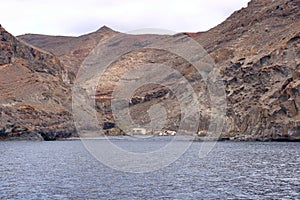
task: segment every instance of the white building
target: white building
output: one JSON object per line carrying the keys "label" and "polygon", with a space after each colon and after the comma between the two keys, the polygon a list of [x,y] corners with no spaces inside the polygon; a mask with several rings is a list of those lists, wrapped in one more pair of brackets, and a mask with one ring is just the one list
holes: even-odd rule
{"label": "white building", "polygon": [[133,128],[132,130],[132,134],[135,135],[146,135],[146,129],[144,128]]}

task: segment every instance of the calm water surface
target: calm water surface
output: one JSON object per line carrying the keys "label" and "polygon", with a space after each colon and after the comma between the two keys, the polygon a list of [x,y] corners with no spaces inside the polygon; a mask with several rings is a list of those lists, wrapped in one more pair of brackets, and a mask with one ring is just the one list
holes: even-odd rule
{"label": "calm water surface", "polygon": [[[0,142],[0,199],[300,199],[300,143],[249,143],[219,142],[207,157],[200,159],[198,153],[202,143],[194,142],[187,152],[175,162],[167,167],[154,172],[139,174],[126,173],[114,170],[104,165],[89,154],[80,141],[29,142]],[[167,139],[155,138],[142,141],[133,141],[125,139],[113,139],[115,144],[141,150],[153,147],[153,143],[162,147]]]}

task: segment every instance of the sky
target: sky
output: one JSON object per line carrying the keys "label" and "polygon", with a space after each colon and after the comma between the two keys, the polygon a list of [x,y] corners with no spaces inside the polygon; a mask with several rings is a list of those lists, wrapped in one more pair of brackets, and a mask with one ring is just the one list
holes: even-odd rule
{"label": "sky", "polygon": [[248,0],[150,0],[50,0],[2,0],[0,6],[1,10],[0,19],[0,23],[6,30],[15,35],[19,35],[27,33],[33,33],[55,35],[71,35],[76,36],[92,32],[105,25],[117,31],[124,32],[128,32],[139,29],[152,28],[169,30],[175,32],[197,32],[207,30],[217,25],[223,21],[235,11],[247,6]]}

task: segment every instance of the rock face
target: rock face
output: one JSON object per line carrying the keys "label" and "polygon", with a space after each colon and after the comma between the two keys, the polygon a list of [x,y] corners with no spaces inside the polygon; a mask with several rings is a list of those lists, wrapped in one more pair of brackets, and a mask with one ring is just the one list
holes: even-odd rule
{"label": "rock face", "polygon": [[299,128],[300,124],[299,111],[300,106],[299,95],[300,40],[300,0],[286,0],[274,1],[254,0],[249,3],[247,8],[239,10],[232,15],[223,23],[205,33],[193,34],[192,37],[202,44],[216,61],[217,66],[221,69],[226,85],[228,109],[227,113],[228,119],[228,131],[229,135],[239,139],[268,140],[300,140],[300,135]]}
{"label": "rock face", "polygon": [[[116,59],[109,67],[101,77],[94,76],[97,72],[93,73],[89,72],[91,78],[86,80],[86,90],[93,89],[90,85],[99,82],[96,88],[95,99],[97,112],[100,125],[106,134],[124,134],[116,124],[112,113],[111,104],[112,94],[116,86],[123,87],[120,83],[122,76],[132,69],[142,65],[153,64],[160,64],[168,66],[176,70],[190,82],[193,89],[204,101],[207,92],[204,83],[200,83],[202,78],[200,74],[186,60],[167,51],[148,48],[144,48],[141,50],[131,51]],[[162,41],[167,40],[161,45],[168,44],[167,38],[178,41],[187,39],[187,35],[181,34],[174,36],[146,35],[140,36],[130,35],[126,35],[127,39],[121,42],[116,42],[111,38],[119,34],[106,27],[102,27],[97,31],[88,35],[72,38],[72,40],[76,40],[70,49],[64,49],[62,55],[61,44],[66,44],[71,38],[64,37],[65,41],[61,41],[62,37],[57,38],[58,43],[51,36],[29,35],[19,36],[19,38],[27,42],[54,53],[60,58],[68,58],[64,64],[72,63],[73,71],[76,72],[80,66],[81,62],[90,54],[92,49],[98,45],[100,46],[111,39],[112,41],[108,46],[119,49],[130,49],[132,45],[136,47],[142,47],[153,44],[158,41]],[[166,107],[167,113],[167,122],[163,128],[170,130],[177,130],[180,124],[181,114],[178,100],[176,102],[176,97],[168,87],[179,88],[182,99],[187,98],[184,93],[184,84],[181,83],[178,75],[172,73],[164,79],[163,85],[147,84],[137,90],[130,98],[130,104],[131,116],[136,124],[143,126],[150,122],[150,117],[148,111],[153,105],[160,104]],[[201,129],[207,129],[209,116],[209,102],[201,101]],[[163,73],[154,73],[152,77],[159,79]],[[95,130],[91,124],[84,128],[92,131]],[[151,117],[155,117],[157,122],[161,116],[157,113]],[[80,60],[75,61],[79,55],[73,52],[80,52]],[[133,77],[128,79],[134,81],[137,77]],[[143,73],[139,73],[138,77],[143,77]],[[54,50],[56,44],[60,44],[56,47],[58,51]],[[98,40],[98,43],[93,42]]]}
{"label": "rock face", "polygon": [[65,137],[74,134],[74,128],[70,111],[71,106],[70,90],[69,86],[64,82],[62,77],[66,73],[59,60],[53,55],[42,50],[39,50],[20,41],[0,27],[0,92],[0,135],[1,139],[13,138],[16,139],[54,139],[58,137]]}
{"label": "rock face", "polygon": [[[222,133],[223,137],[239,140],[300,140],[300,100],[299,96],[300,82],[300,0],[252,0],[247,7],[233,13],[226,21],[206,32],[180,34],[176,37],[189,37],[199,42],[214,60],[216,68],[220,70],[222,78],[226,87],[227,109],[227,126]],[[39,64],[37,59],[31,59],[31,53],[27,53],[25,57],[12,46],[6,44],[1,46],[3,50],[0,57],[1,70],[12,69],[7,67],[23,63],[24,70],[31,70],[28,74],[44,78],[49,81],[53,79],[57,80],[57,88],[64,88],[61,80],[58,75],[64,70],[65,81],[73,83],[77,72],[83,61],[97,45],[103,43],[119,33],[105,27],[93,33],[78,37],[59,37],[27,34],[17,38],[56,55],[62,64],[52,63],[46,68]],[[108,134],[121,134],[120,130],[115,126],[110,105],[113,91],[122,75],[132,68],[137,65],[159,63],[171,66],[187,77],[190,82],[195,83],[194,88],[199,96],[207,94],[205,85],[197,84],[201,78],[184,59],[164,51],[149,49],[129,53],[121,57],[113,63],[102,78],[96,89],[96,106],[101,124]],[[131,116],[137,123],[142,124],[149,122],[148,108],[158,103],[169,106],[172,111],[168,115],[168,122],[164,129],[176,130],[181,117],[178,102],[176,105],[176,97],[165,87],[151,84],[140,88],[130,99]],[[210,107],[209,102],[201,102],[200,131],[206,131],[210,123]],[[68,97],[56,95],[62,93],[49,90],[51,95],[47,101]],[[171,76],[166,79],[165,85],[171,85],[178,83],[178,77]],[[68,112],[68,106],[57,100],[55,105]],[[17,109],[12,97],[8,97],[7,104]],[[37,51],[44,57],[55,59],[54,55]],[[99,76],[87,81],[87,85],[98,80]],[[0,89],[9,91],[13,90],[8,86]],[[17,77],[27,74],[18,70],[13,71],[21,73]],[[149,38],[148,45],[153,35],[144,35]],[[135,35],[129,40],[138,40]],[[1,109],[11,108],[3,105]],[[38,94],[43,94],[37,90],[33,91]],[[39,98],[39,105],[44,105]],[[14,92],[22,97],[22,93]],[[24,130],[17,126],[16,130]],[[37,65],[27,64],[28,62],[34,63]],[[9,80],[2,78],[8,84]],[[31,78],[26,80],[31,81],[36,79]],[[5,127],[5,130],[14,129]],[[22,86],[28,88],[27,84]],[[63,113],[64,117],[69,115]],[[117,41],[114,45],[118,46]],[[45,72],[47,68],[47,77]],[[1,120],[5,124],[9,124]]]}

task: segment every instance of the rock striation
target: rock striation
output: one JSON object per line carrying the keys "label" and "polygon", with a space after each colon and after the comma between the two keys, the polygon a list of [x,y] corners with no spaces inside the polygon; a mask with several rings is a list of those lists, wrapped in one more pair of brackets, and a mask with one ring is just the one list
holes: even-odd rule
{"label": "rock striation", "polygon": [[235,12],[225,21],[216,27],[204,33],[193,34],[192,37],[204,46],[215,60],[216,64],[222,72],[224,81],[226,86],[228,109],[227,113],[228,121],[228,131],[229,136],[239,140],[300,140],[299,101],[299,82],[300,52],[300,0],[282,0],[276,1],[252,0],[247,7]]}

